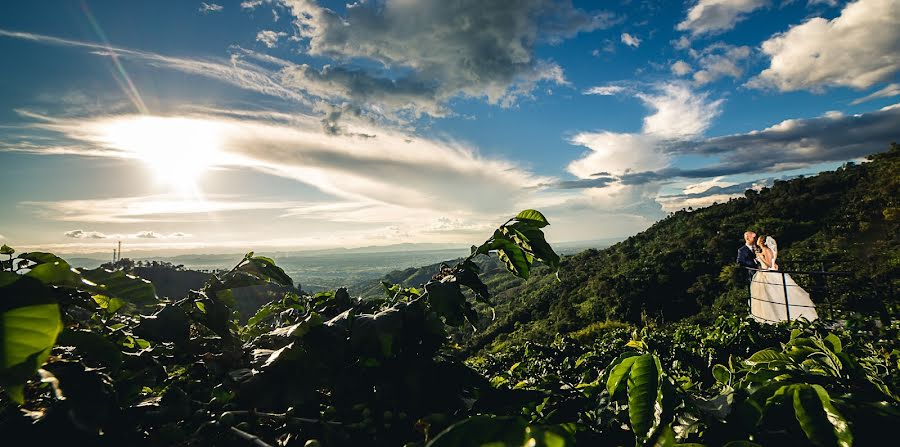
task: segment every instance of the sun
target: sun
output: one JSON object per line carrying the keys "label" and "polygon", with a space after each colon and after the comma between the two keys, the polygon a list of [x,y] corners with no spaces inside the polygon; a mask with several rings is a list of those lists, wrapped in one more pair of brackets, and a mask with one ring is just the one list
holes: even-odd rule
{"label": "sun", "polygon": [[152,172],[157,181],[181,194],[195,196],[200,194],[199,183],[204,174],[219,161],[221,154],[219,132],[214,123],[200,119],[179,117],[138,116],[107,122],[99,134],[108,146],[125,152],[130,156],[143,162]]}

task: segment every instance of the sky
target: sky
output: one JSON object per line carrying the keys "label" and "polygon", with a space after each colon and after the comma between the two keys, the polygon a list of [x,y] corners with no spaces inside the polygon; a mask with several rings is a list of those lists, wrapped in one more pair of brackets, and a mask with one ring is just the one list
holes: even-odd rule
{"label": "sky", "polygon": [[519,209],[538,208],[548,217],[550,243],[630,236],[677,210],[723,202],[781,179],[830,170],[900,142],[900,0],[699,0],[673,1],[461,0],[457,1],[375,0],[347,3],[314,0],[168,1],[72,0],[0,3],[0,231],[0,242],[22,249],[67,253],[108,252],[120,240],[131,250],[202,253],[373,246],[403,243],[476,244]]}

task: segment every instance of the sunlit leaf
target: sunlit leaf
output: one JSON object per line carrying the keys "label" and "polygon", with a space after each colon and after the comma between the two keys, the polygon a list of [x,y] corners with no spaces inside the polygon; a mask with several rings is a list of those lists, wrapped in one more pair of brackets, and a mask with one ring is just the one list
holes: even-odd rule
{"label": "sunlit leaf", "polygon": [[515,218],[516,220],[529,223],[539,228],[549,225],[549,222],[543,214],[536,210],[528,209],[529,210],[524,210],[517,214]]}
{"label": "sunlit leaf", "polygon": [[109,270],[101,268],[94,269],[81,271],[82,276],[95,285],[81,285],[80,288],[95,293],[118,299],[139,306],[156,305],[157,299],[154,286],[148,281],[120,270]]}
{"label": "sunlit leaf", "polygon": [[24,384],[46,360],[62,327],[62,323],[58,306],[50,295],[49,290],[31,277],[21,277],[15,281],[7,282],[0,290],[0,385],[15,402],[22,404],[24,398],[22,391]]}
{"label": "sunlit leaf", "polygon": [[628,407],[629,419],[636,438],[642,443],[649,437],[653,429],[657,427],[660,423],[661,410],[660,405],[660,372],[657,366],[657,361],[652,354],[644,354],[636,357],[627,378]]}
{"label": "sunlit leaf", "polygon": [[607,389],[610,395],[611,396],[615,396],[619,391],[621,384],[626,383],[623,381],[627,378],[633,364],[638,357],[636,354],[632,356],[623,359],[612,367],[607,382]]}
{"label": "sunlit leaf", "polygon": [[[248,273],[266,281],[275,283],[284,286],[293,287],[293,280],[279,267],[275,263],[271,258],[260,256],[255,256],[247,259],[247,262],[240,267],[239,270]],[[253,256],[251,252],[248,256]]]}
{"label": "sunlit leaf", "polygon": [[794,387],[792,402],[796,419],[810,441],[817,445],[824,446],[836,445],[842,447],[851,447],[853,438],[846,420],[832,405],[827,391],[819,385],[804,385]]}

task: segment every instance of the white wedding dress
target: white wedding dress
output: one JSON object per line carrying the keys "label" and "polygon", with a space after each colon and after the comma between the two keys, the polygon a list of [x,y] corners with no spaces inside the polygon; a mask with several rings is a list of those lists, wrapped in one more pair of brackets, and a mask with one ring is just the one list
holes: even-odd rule
{"label": "white wedding dress", "polygon": [[[812,321],[818,318],[814,303],[810,300],[810,295],[793,280],[789,274],[783,274],[773,269],[760,259],[761,269],[753,275],[750,288],[751,300],[751,314],[757,321],[772,323],[803,318]],[[785,300],[785,283],[787,287],[787,306]]]}

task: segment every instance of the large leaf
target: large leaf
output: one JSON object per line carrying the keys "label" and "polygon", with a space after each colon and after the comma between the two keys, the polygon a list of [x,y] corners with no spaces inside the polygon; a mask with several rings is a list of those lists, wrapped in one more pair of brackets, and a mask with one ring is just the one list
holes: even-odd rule
{"label": "large leaf", "polygon": [[637,355],[633,355],[633,356],[622,359],[611,368],[607,382],[607,389],[610,395],[614,397],[618,392],[623,381],[627,378],[633,364],[638,357]]}
{"label": "large leaf", "polygon": [[810,441],[819,446],[833,446],[848,447],[852,446],[853,438],[846,420],[832,405],[827,391],[819,385],[809,385],[803,384],[794,387],[792,400],[795,416],[801,427]]}
{"label": "large leaf", "polygon": [[791,361],[790,356],[774,350],[772,349],[764,349],[753,354],[750,358],[745,361],[746,364],[751,365],[765,364],[779,362],[787,362]]}
{"label": "large leaf", "polygon": [[491,249],[496,250],[499,258],[505,265],[509,272],[523,279],[528,279],[533,260],[533,256],[523,249],[512,240],[506,237],[503,233],[498,230],[495,234],[495,236],[490,245]]}
{"label": "large leaf", "polygon": [[80,287],[94,293],[103,295],[110,298],[116,298],[129,303],[140,306],[156,305],[157,299],[154,286],[148,281],[120,270],[109,270],[101,268],[89,270],[83,270],[80,275],[94,284]]}
{"label": "large leaf", "polygon": [[24,400],[23,389],[25,383],[46,360],[62,327],[59,309],[51,294],[51,290],[32,277],[22,276],[14,281],[4,280],[5,285],[0,288],[0,384],[15,402],[22,404]]}
{"label": "large leaf", "polygon": [[279,267],[275,263],[271,258],[261,256],[249,257],[246,263],[240,266],[238,270],[248,273],[266,281],[275,283],[284,286],[293,287],[293,280]]}
{"label": "large leaf", "polygon": [[26,259],[35,263],[27,274],[27,276],[37,279],[45,284],[72,287],[77,287],[83,285],[78,271],[73,269],[66,261],[59,257],[50,253],[36,252],[22,253],[18,258]]}
{"label": "large leaf", "polygon": [[532,254],[538,259],[554,270],[559,268],[560,258],[546,241],[542,230],[531,228],[516,229],[518,233],[527,239],[531,249]]}
{"label": "large leaf", "polygon": [[545,216],[537,210],[529,209],[522,211],[514,218],[519,221],[528,223],[537,227],[540,228],[547,226],[549,223]]}
{"label": "large leaf", "polygon": [[454,275],[459,283],[471,289],[474,293],[476,300],[492,305],[490,301],[490,293],[488,288],[482,281],[478,275],[478,266],[473,261],[468,260],[459,265],[455,271]]}
{"label": "large leaf", "polygon": [[465,308],[467,304],[465,297],[462,293],[460,286],[454,277],[449,277],[441,281],[431,280],[425,286],[426,293],[427,291],[429,304],[434,311],[445,319],[446,323],[452,326],[458,326],[462,324],[465,316]]}
{"label": "large leaf", "polygon": [[660,372],[657,366],[657,361],[653,354],[642,354],[635,359],[628,376],[627,384],[629,417],[633,431],[639,444],[644,444],[654,430],[661,422],[660,389]]}

